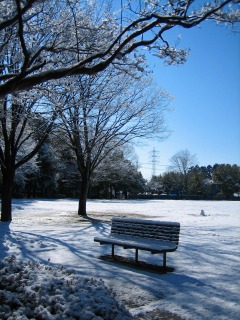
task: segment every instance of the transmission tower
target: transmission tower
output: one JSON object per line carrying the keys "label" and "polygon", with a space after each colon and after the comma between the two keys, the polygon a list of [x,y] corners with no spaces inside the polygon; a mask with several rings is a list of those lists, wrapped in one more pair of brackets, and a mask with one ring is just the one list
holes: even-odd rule
{"label": "transmission tower", "polygon": [[151,161],[152,167],[152,176],[156,176],[156,166],[159,158],[158,153],[159,155],[159,152],[155,150],[155,146],[151,152],[149,152],[150,157],[149,155],[149,157]]}

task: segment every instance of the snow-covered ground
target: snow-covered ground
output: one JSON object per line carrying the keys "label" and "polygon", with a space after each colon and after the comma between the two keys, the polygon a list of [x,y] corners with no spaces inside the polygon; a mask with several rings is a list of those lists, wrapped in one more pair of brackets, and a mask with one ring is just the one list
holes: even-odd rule
{"label": "snow-covered ground", "polygon": [[[240,319],[240,202],[210,201],[141,200],[137,201],[88,201],[87,208],[91,219],[81,219],[77,214],[78,201],[73,200],[13,200],[13,223],[0,223],[0,256],[1,260],[0,267],[0,313],[7,315],[5,319],[24,319],[24,314],[40,319],[129,319],[128,310],[134,319],[164,319],[174,319],[174,314],[185,319],[199,320],[204,319],[231,320]],[[160,274],[98,259],[99,255],[110,254],[110,246],[101,246],[93,241],[94,236],[108,234],[110,229],[110,221],[113,216],[123,216],[172,221],[177,221],[181,223],[180,241],[178,251],[167,254],[167,264],[176,268],[173,273]],[[162,256],[139,251],[139,259],[153,264],[162,264]],[[36,303],[35,314],[31,314],[32,305],[27,309],[22,301],[32,295]],[[116,248],[116,254],[134,258],[134,251]],[[7,293],[2,284],[3,280],[12,291]],[[10,304],[16,310],[3,309],[4,304]],[[16,296],[11,296],[18,290],[22,296],[17,300]],[[51,317],[53,308],[57,315]]]}

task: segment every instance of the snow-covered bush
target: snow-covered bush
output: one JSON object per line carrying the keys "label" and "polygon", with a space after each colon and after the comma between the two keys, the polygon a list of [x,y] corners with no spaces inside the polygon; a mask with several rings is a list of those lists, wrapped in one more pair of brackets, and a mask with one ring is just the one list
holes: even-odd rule
{"label": "snow-covered bush", "polygon": [[67,269],[61,266],[54,267],[36,262],[29,262],[17,261],[14,255],[0,262],[0,318],[9,320],[18,319],[24,320],[29,319],[59,320],[64,319],[95,320],[107,319],[126,320],[132,318],[125,308],[117,302],[112,293],[105,285],[103,281],[84,277],[74,274],[74,270]]}

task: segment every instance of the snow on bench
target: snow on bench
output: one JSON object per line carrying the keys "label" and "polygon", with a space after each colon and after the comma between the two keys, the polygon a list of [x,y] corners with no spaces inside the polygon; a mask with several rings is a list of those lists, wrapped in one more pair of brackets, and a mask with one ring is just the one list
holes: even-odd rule
{"label": "snow on bench", "polygon": [[112,244],[112,256],[114,259],[114,247],[115,245],[123,247],[125,249],[136,249],[135,258],[135,262],[138,263],[138,250],[142,250],[149,251],[153,254],[159,253],[163,254],[163,268],[166,269],[166,256],[167,252],[172,252],[176,250],[178,246],[180,229],[180,223],[176,222],[159,221],[125,218],[113,218],[112,221],[110,234],[108,236],[100,237],[95,237],[94,241],[103,244]]}

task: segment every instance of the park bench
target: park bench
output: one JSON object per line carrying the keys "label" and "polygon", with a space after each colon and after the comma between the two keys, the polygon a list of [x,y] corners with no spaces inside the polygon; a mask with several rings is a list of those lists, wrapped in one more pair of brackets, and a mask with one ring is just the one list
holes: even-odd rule
{"label": "park bench", "polygon": [[180,223],[176,222],[157,221],[153,220],[147,220],[127,218],[113,218],[112,221],[110,234],[107,236],[94,237],[94,241],[103,244],[108,244],[112,245],[112,258],[114,258],[114,246],[120,246],[126,249],[135,249],[135,262],[138,263],[138,250],[142,250],[149,251],[153,254],[157,254],[159,253],[163,254],[163,268],[166,269],[166,256],[167,252],[172,252],[176,250],[178,246],[180,229]]}

